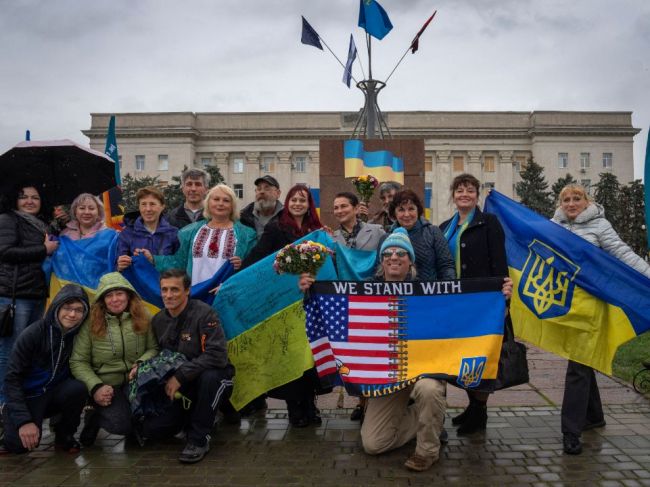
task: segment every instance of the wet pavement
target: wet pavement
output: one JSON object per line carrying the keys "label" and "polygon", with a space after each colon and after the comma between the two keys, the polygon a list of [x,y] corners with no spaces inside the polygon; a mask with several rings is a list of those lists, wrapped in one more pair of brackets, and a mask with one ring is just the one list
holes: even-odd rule
{"label": "wet pavement", "polygon": [[375,457],[368,456],[361,449],[358,422],[349,421],[349,414],[357,399],[333,393],[318,400],[324,419],[322,426],[297,429],[289,427],[283,402],[270,400],[267,413],[242,420],[240,425],[217,424],[212,442],[212,449],[203,461],[194,465],[182,465],[176,460],[184,441],[175,439],[142,447],[120,437],[101,434],[95,446],[74,455],[53,451],[52,436],[47,433],[39,450],[26,455],[0,456],[0,485],[43,486],[221,485],[270,486],[401,486],[441,484],[476,485],[557,485],[650,486],[650,401],[619,381],[600,375],[598,379],[605,409],[607,426],[583,433],[584,453],[578,456],[562,455],[559,408],[561,402],[566,361],[531,347],[529,351],[530,383],[510,390],[495,393],[489,403],[489,419],[487,431],[468,437],[457,438],[451,419],[465,404],[465,393],[449,386],[446,427],[449,432],[449,443],[442,449],[440,461],[425,473],[413,473],[404,469],[403,464],[414,448],[413,442],[393,452]]}

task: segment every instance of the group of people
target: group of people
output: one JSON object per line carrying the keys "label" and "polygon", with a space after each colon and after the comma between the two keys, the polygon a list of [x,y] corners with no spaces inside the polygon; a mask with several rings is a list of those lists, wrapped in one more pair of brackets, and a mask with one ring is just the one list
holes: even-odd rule
{"label": "group of people", "polygon": [[[164,195],[155,187],[141,188],[136,195],[139,213],[128,221],[118,237],[115,271],[102,276],[95,294],[90,300],[81,286],[67,285],[54,297],[45,313],[48,286],[41,264],[57,250],[56,228],[51,224],[52,210],[36,188],[25,183],[0,203],[0,304],[15,303],[14,334],[0,339],[0,401],[4,426],[4,449],[15,453],[38,447],[44,418],[50,417],[56,445],[70,452],[81,448],[74,435],[85,407],[84,424],[79,439],[85,447],[93,444],[100,428],[115,434],[132,435],[140,442],[185,432],[187,442],[178,459],[189,464],[201,460],[209,449],[209,434],[219,410],[228,417],[238,419],[228,400],[236,372],[227,357],[226,339],[216,310],[188,296],[192,285],[205,281],[220,271],[238,272],[314,230],[325,229],[339,245],[375,253],[377,265],[374,281],[421,280],[425,281],[488,277],[502,277],[504,299],[509,299],[513,291],[507,264],[504,233],[496,217],[479,209],[480,182],[469,173],[455,177],[450,188],[450,201],[455,209],[453,216],[437,227],[424,218],[424,207],[417,193],[392,181],[380,184],[381,211],[369,218],[368,209],[352,192],[338,192],[332,204],[338,229],[322,226],[309,188],[299,184],[289,189],[282,205],[279,181],[268,174],[255,180],[255,201],[239,211],[235,192],[224,183],[208,188],[208,174],[199,169],[188,169],[180,177],[185,203],[165,213]],[[372,455],[388,451],[416,438],[416,448],[404,465],[414,471],[426,470],[437,461],[444,432],[446,383],[428,377],[399,392],[360,402],[351,419],[362,419],[361,434],[364,450]],[[562,190],[554,220],[650,277],[650,267],[616,236],[601,209],[580,185],[569,185]],[[580,432],[605,425],[593,369],[569,361],[562,415],[565,453],[576,454],[581,452]],[[185,361],[162,386],[170,402],[162,415],[133,421],[127,384],[137,376],[139,367],[163,350],[182,353]],[[323,392],[313,368],[296,380],[267,392],[267,396],[286,400],[290,424],[297,428],[322,423],[315,396]],[[83,193],[72,203],[68,218],[59,214],[60,235],[74,240],[92,238],[105,229],[103,205],[94,195]],[[160,272],[160,290],[164,308],[151,319],[139,295],[121,273],[142,255]],[[489,390],[467,390],[469,403],[462,413],[451,420],[462,436],[486,429]],[[263,395],[241,410],[249,413],[267,406]],[[314,281],[314,275],[300,275],[298,285],[305,292]],[[187,411],[178,399],[179,394],[192,400]]]}

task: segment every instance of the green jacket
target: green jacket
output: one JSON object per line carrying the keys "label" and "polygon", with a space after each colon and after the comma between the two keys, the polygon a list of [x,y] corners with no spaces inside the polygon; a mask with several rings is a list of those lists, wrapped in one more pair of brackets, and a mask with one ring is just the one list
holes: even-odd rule
{"label": "green jacket", "polygon": [[[104,384],[116,386],[124,384],[128,381],[128,374],[135,362],[146,360],[158,354],[158,345],[150,325],[146,334],[138,335],[134,332],[130,313],[125,311],[119,316],[105,314],[106,330],[105,335],[99,337],[91,334],[91,320],[87,320],[82,326],[76,337],[70,362],[70,369],[75,378],[83,382],[91,395],[100,386]],[[93,301],[93,305],[108,292],[115,289],[127,289],[135,294],[135,290],[131,285],[120,273],[115,272],[107,274],[101,278],[97,293]]]}
{"label": "green jacket", "polygon": [[[154,261],[156,269],[161,272],[172,268],[185,269],[190,278],[192,275],[192,268],[193,264],[192,253],[192,247],[194,239],[199,230],[206,222],[204,220],[191,224],[181,229],[178,234],[178,238],[180,242],[180,248],[174,255],[158,255],[154,256]],[[239,257],[243,260],[257,243],[257,236],[256,231],[236,220],[233,227],[236,240],[236,244],[235,255]]]}

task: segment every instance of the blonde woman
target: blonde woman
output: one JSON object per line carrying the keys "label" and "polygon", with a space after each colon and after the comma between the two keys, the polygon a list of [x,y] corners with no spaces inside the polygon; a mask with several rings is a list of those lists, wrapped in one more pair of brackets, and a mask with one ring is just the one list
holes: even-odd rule
{"label": "blonde woman", "polygon": [[[583,186],[571,183],[563,188],[559,196],[559,206],[551,220],[600,248],[650,278],[650,266],[636,254],[620,238],[606,218],[602,206],[592,201]],[[605,421],[596,378],[592,368],[570,360],[567,368],[561,418],[564,453],[575,455],[582,453],[581,435],[582,431],[605,426]]]}
{"label": "blonde woman", "polygon": [[85,239],[94,237],[98,232],[107,228],[104,221],[105,217],[104,207],[97,197],[89,193],[82,193],[72,202],[70,210],[71,219],[62,231],[60,235],[65,236],[73,240]]}

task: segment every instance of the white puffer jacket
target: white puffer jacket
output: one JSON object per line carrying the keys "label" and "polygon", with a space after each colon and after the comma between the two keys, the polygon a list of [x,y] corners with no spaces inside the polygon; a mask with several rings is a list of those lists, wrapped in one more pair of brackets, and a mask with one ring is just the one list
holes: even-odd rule
{"label": "white puffer jacket", "polygon": [[559,224],[570,231],[599,247],[639,272],[650,278],[650,265],[641,258],[624,242],[620,238],[609,222],[606,220],[603,207],[596,203],[590,203],[588,207],[582,212],[571,222],[562,209],[558,208],[553,216],[552,221]]}

